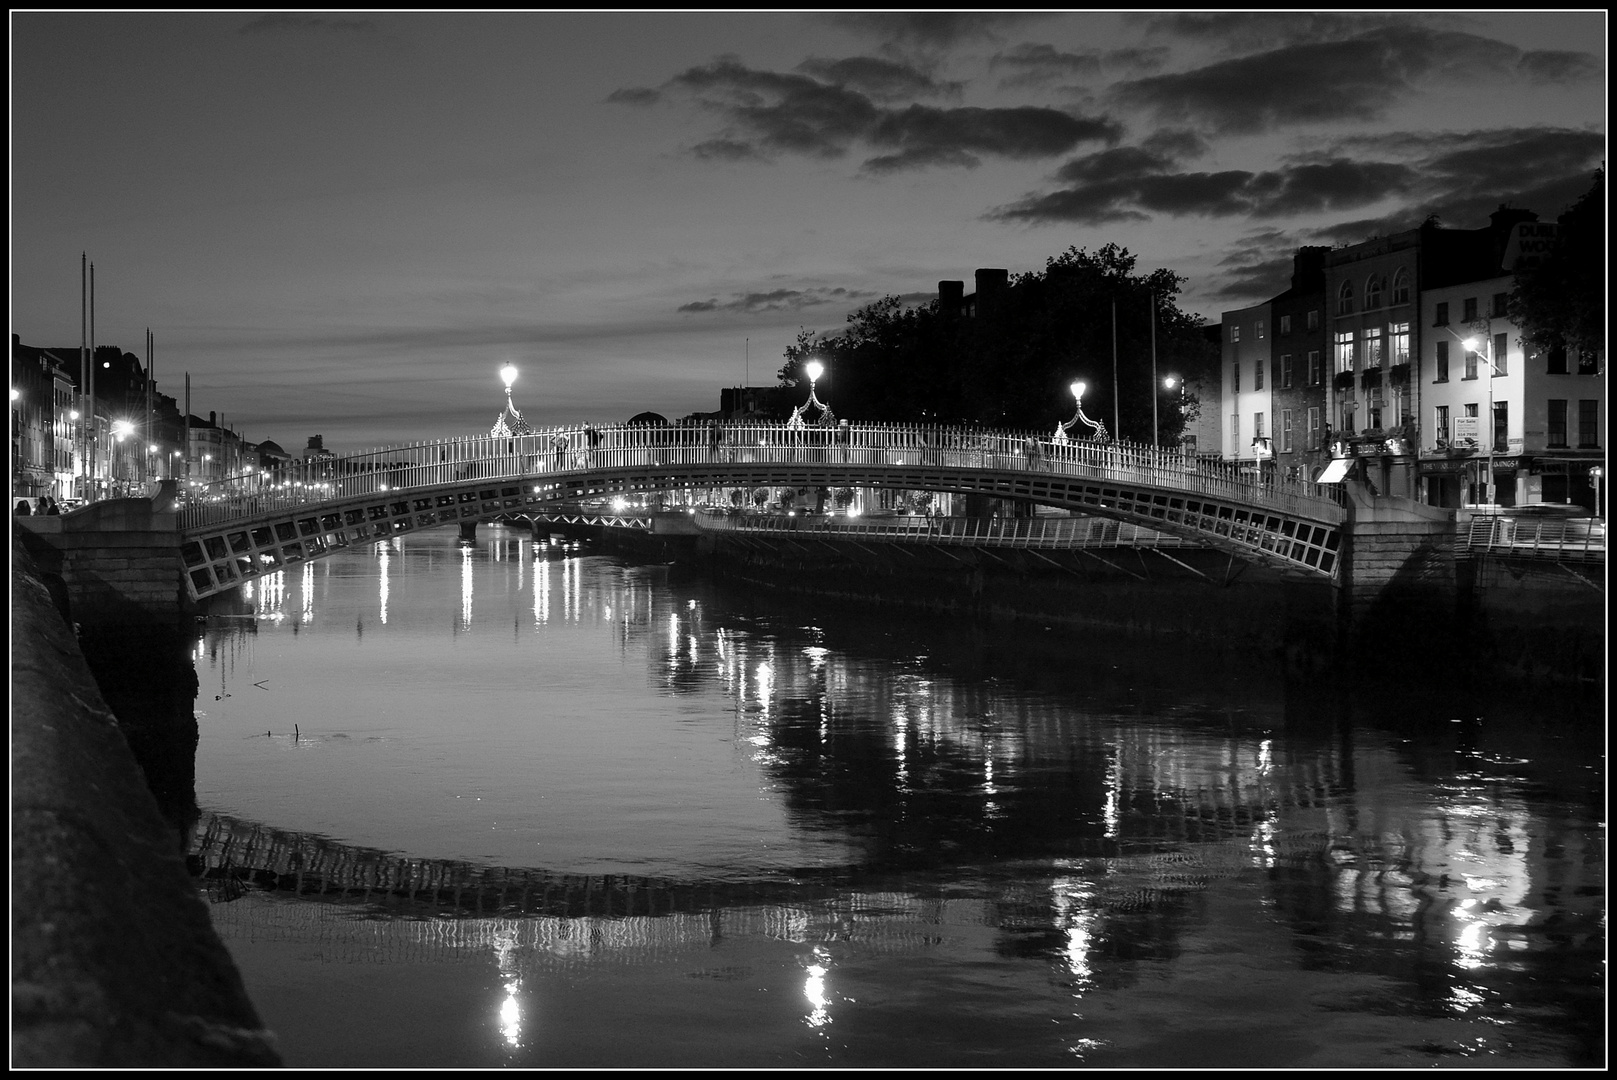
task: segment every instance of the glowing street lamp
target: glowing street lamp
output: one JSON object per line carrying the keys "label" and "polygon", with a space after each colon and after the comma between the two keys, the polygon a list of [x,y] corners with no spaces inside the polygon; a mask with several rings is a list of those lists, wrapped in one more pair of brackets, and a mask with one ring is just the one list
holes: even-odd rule
{"label": "glowing street lamp", "polygon": [[503,437],[533,434],[532,430],[514,404],[512,398],[512,387],[518,377],[518,370],[514,364],[508,362],[500,370],[500,376],[505,388],[506,403],[489,434],[495,437]]}
{"label": "glowing street lamp", "polygon": [[803,414],[812,406],[821,412],[815,423],[821,426],[835,426],[836,420],[831,408],[817,399],[815,385],[824,372],[824,366],[816,359],[811,359],[805,363],[803,370],[810,382],[810,395],[803,405],[796,407],[786,423],[789,429],[796,430],[808,426]]}
{"label": "glowing street lamp", "polygon": [[1082,380],[1075,380],[1068,387],[1075,400],[1075,414],[1071,420],[1058,423],[1054,437],[1054,442],[1063,443],[1068,441],[1067,431],[1075,428],[1080,422],[1090,428],[1092,440],[1098,442],[1109,441],[1108,433],[1104,423],[1087,418],[1082,408],[1082,398],[1087,386]]}

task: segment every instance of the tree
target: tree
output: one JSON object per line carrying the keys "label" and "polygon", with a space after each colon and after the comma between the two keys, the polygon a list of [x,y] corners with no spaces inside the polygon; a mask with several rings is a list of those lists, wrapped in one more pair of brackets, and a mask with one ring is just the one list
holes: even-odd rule
{"label": "tree", "polygon": [[1507,308],[1512,319],[1523,329],[1523,340],[1532,350],[1545,353],[1563,347],[1592,355],[1605,351],[1604,169],[1596,170],[1591,188],[1559,216],[1556,236],[1543,262],[1520,269]]}
{"label": "tree", "polygon": [[[1016,276],[992,304],[979,295],[977,317],[969,318],[941,309],[937,301],[912,309],[891,295],[853,312],[841,334],[800,333],[779,373],[784,383],[800,385],[803,365],[811,355],[825,363],[821,398],[850,419],[962,424],[1047,432],[1073,415],[1073,400],[1067,388],[1075,380],[1085,381],[1084,412],[1105,422],[1121,438],[1149,443],[1153,430],[1153,401],[1157,401],[1157,433],[1163,442],[1174,442],[1183,427],[1179,392],[1162,389],[1159,376],[1172,372],[1193,377],[1218,365],[1196,317],[1180,311],[1175,304],[1183,279],[1165,269],[1137,275],[1135,256],[1113,243],[1093,253],[1074,247],[1048,260],[1043,271]],[[1151,368],[1153,298],[1157,378]]]}

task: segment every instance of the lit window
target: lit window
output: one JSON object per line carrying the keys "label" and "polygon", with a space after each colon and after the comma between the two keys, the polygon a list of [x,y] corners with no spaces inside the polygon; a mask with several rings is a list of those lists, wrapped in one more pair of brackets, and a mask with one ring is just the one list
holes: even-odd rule
{"label": "lit window", "polygon": [[1336,341],[1338,365],[1338,373],[1347,372],[1353,372],[1356,368],[1356,345],[1354,333],[1350,330],[1336,334]]}

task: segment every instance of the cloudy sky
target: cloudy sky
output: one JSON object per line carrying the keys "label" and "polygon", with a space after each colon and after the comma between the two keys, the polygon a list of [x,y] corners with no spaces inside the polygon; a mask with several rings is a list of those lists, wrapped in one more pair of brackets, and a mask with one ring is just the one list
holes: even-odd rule
{"label": "cloudy sky", "polygon": [[498,368],[517,363],[516,403],[537,424],[715,410],[721,386],[769,382],[799,329],[838,330],[852,309],[888,293],[920,301],[981,266],[1031,272],[1065,249],[1116,242],[1188,279],[1181,305],[1209,319],[1282,291],[1297,245],[1356,241],[1437,215],[1451,227],[1477,227],[1505,200],[1552,218],[1584,189],[1605,155],[1606,13],[756,14],[12,13],[12,329],[29,345],[79,344],[81,251],[96,264],[97,339],[138,353],[151,327],[160,387],[179,398],[189,371],[194,412],[220,411],[244,436],[298,447],[315,432],[338,450],[487,430],[503,401]]}

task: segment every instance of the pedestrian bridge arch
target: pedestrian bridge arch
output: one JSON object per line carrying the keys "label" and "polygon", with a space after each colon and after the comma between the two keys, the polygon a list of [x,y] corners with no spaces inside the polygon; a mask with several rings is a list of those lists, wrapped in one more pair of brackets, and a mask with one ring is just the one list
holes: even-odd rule
{"label": "pedestrian bridge arch", "polygon": [[235,588],[246,580],[350,546],[421,529],[631,495],[730,487],[860,487],[947,492],[1026,501],[1125,521],[1201,542],[1244,559],[1335,580],[1345,512],[1320,486],[1247,475],[1224,462],[1204,462],[1164,448],[1114,443],[1068,442],[1024,434],[910,425],[850,425],[822,428],[751,424],[570,427],[521,436],[441,440],[298,464],[277,474],[230,478],[184,496],[179,514],[187,587],[195,599]]}

